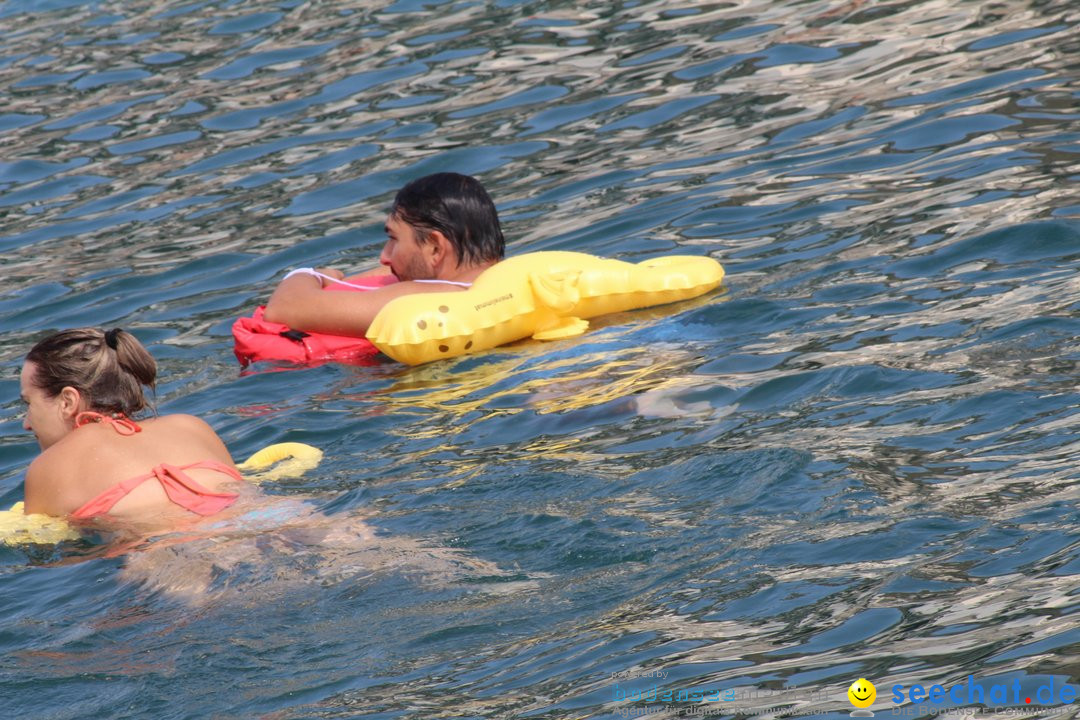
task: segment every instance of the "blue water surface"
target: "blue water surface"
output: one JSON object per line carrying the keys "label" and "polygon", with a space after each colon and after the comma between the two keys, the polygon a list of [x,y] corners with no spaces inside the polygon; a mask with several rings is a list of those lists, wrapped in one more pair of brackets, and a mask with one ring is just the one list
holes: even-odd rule
{"label": "blue water surface", "polygon": [[[977,704],[894,702],[893,685],[1019,684],[1023,697],[992,704],[1024,717],[1077,717],[1076,704],[1037,701],[1040,686],[1080,685],[1077,378],[1080,367],[1080,139],[1076,9],[1070,1],[884,3],[861,0],[376,2],[217,1],[129,3],[0,1],[0,334],[0,505],[21,501],[23,471],[39,450],[23,428],[17,378],[26,349],[48,331],[83,325],[131,329],[159,359],[159,411],[196,413],[214,426],[238,459],[272,442],[303,441],[326,451],[316,471],[263,484],[279,510],[243,520],[211,537],[117,553],[100,537],[56,545],[0,545],[0,693],[7,718],[583,718],[848,714],[847,686],[862,677],[878,685],[875,711],[1000,717]],[[259,304],[290,267],[330,265],[356,271],[376,263],[386,208],[404,181],[438,170],[477,174],[498,203],[511,253],[569,249],[635,261],[675,253],[714,256],[729,273],[720,291],[677,305],[596,319],[585,336],[544,344],[529,341],[445,363],[240,369],[232,356],[231,321]],[[709,691],[735,691],[733,701],[706,701]]]}

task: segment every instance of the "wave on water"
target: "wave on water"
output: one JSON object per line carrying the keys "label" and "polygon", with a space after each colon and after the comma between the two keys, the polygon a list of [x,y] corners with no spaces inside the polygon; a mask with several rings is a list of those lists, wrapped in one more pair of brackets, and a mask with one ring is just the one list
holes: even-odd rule
{"label": "wave on water", "polygon": [[[1070,0],[991,2],[824,0],[553,2],[547,0],[323,2],[0,0],[0,504],[22,500],[22,473],[39,449],[22,427],[17,375],[31,342],[53,329],[86,325],[130,328],[160,361],[159,410],[205,417],[239,458],[271,442],[309,442],[327,453],[317,472],[265,484],[274,502],[320,508],[299,525],[238,526],[186,543],[158,543],[109,558],[109,545],[0,546],[0,689],[11,717],[673,717],[718,709],[733,717],[849,714],[848,685],[861,678],[877,684],[876,713],[1075,718],[1077,703],[895,703],[890,688],[984,682],[1037,690],[1080,685],[1077,502],[1080,223],[1076,8]],[[444,169],[478,175],[497,202],[511,253],[568,249],[635,261],[667,254],[711,255],[726,266],[722,290],[689,302],[597,319],[585,335],[552,343],[527,342],[412,369],[391,362],[240,374],[228,330],[293,266],[367,267],[375,263],[392,194],[408,179]],[[737,694],[737,704],[687,699],[712,689]]]}

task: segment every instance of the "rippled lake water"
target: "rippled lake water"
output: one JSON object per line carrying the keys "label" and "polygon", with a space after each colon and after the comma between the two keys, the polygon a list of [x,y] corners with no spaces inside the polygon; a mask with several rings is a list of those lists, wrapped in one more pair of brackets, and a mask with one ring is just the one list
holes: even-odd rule
{"label": "rippled lake water", "polygon": [[[892,715],[891,685],[1019,682],[1023,694],[1080,680],[1078,494],[1080,179],[1079,11],[1072,1],[440,2],[102,2],[0,1],[0,504],[22,499],[22,474],[38,447],[21,428],[17,373],[29,344],[49,330],[82,325],[131,328],[160,360],[159,410],[204,416],[240,457],[277,440],[311,442],[327,452],[317,472],[266,486],[266,492],[326,513],[335,532],[314,539],[267,524],[241,532],[250,554],[210,545],[112,557],[91,543],[0,548],[0,695],[6,718],[564,718],[686,715],[693,708],[734,716],[850,712],[845,689],[860,676],[878,684],[877,715]],[[635,260],[672,253],[710,254],[728,269],[724,289],[694,302],[600,319],[586,336],[549,344],[528,343],[412,369],[391,362],[242,374],[231,353],[230,322],[251,310],[290,267],[321,264],[358,270],[375,262],[392,193],[409,178],[444,169],[478,175],[496,197],[512,253],[561,248]],[[162,588],[201,561],[211,584],[193,601]],[[651,701],[651,692],[735,690],[735,702]],[[1020,701],[1004,703],[1023,716],[1072,717],[1076,708]],[[361,521],[379,537],[376,551],[349,546]]]}

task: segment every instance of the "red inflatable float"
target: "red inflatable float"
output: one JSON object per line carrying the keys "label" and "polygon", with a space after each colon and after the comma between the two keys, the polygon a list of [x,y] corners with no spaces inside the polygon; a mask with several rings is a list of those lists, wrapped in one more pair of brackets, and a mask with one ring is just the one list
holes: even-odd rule
{"label": "red inflatable float", "polygon": [[[362,362],[379,354],[379,350],[366,338],[340,336],[294,330],[283,324],[264,320],[265,306],[259,306],[251,317],[239,317],[232,326],[235,355],[243,367],[257,361],[282,361],[300,364],[307,364],[329,361],[349,363]],[[397,283],[397,277],[388,274],[358,278],[348,283],[334,283],[323,289],[329,292],[360,292]]]}

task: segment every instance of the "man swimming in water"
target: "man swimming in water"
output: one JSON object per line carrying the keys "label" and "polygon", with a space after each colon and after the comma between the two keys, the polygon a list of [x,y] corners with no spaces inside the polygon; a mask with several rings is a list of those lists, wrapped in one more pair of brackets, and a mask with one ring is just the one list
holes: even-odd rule
{"label": "man swimming in water", "polygon": [[503,258],[504,240],[494,203],[476,178],[455,173],[437,173],[411,181],[397,193],[385,224],[387,241],[380,255],[383,271],[366,276],[392,274],[398,281],[365,292],[325,293],[321,290],[327,282],[345,277],[340,271],[330,269],[295,271],[282,280],[267,303],[264,316],[266,320],[285,324],[296,330],[336,335],[363,337],[377,314],[390,300],[403,295],[467,289],[482,272]]}

